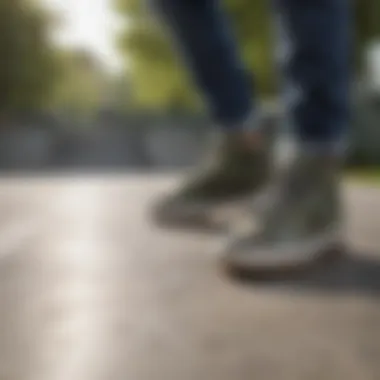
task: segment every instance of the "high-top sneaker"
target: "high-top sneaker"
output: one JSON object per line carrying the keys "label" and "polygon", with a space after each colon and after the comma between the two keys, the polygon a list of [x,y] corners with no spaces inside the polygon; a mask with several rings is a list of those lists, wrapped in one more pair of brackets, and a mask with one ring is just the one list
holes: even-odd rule
{"label": "high-top sneaker", "polygon": [[157,224],[167,227],[179,227],[193,229],[212,229],[221,227],[220,222],[213,218],[214,212],[220,210],[224,205],[238,204],[255,194],[267,181],[272,171],[272,149],[274,137],[274,128],[268,128],[264,132],[227,133],[219,135],[216,142],[216,146],[210,151],[209,160],[200,165],[199,170],[184,183],[177,191],[164,197],[154,206],[153,217]]}
{"label": "high-top sneaker", "polygon": [[268,197],[262,215],[251,215],[253,221],[257,217],[257,226],[241,235],[237,232],[228,243],[222,259],[229,269],[257,272],[292,268],[300,268],[327,254],[343,247],[340,185],[341,159],[313,154],[300,154],[294,161]]}

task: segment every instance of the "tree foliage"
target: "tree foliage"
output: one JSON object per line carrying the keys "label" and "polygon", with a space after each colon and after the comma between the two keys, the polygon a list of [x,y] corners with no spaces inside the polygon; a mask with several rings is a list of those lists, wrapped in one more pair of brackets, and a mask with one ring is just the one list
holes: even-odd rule
{"label": "tree foliage", "polygon": [[50,38],[50,33],[54,19],[37,2],[30,0],[0,0],[0,7],[0,114],[5,115],[19,109],[34,109],[46,104],[50,100],[59,76],[58,58],[53,44]]}
{"label": "tree foliage", "polygon": [[65,50],[61,49],[58,53],[59,57],[60,75],[54,96],[54,106],[67,112],[72,115],[81,119],[91,117],[98,109],[103,101],[103,97],[105,77],[102,67],[92,54],[85,50],[77,49]]}
{"label": "tree foliage", "polygon": [[356,65],[359,70],[363,67],[363,63],[362,59],[364,50],[368,47],[369,43],[380,39],[380,2],[372,0],[357,0],[354,4],[354,12],[356,24],[355,42],[356,48],[356,56],[355,54]]}
{"label": "tree foliage", "polygon": [[[147,9],[143,8],[145,2],[138,0],[117,0],[116,8],[128,22],[128,27],[120,37],[120,47],[128,63],[132,89],[136,106],[144,106],[168,109],[192,107],[199,105],[199,100],[186,71],[170,45],[169,40]],[[263,96],[273,94],[276,88],[276,82],[274,54],[275,43],[274,27],[269,6],[270,2],[266,0],[225,0],[224,4],[231,17],[233,27],[241,48],[243,58],[248,68],[254,75],[257,89]],[[367,42],[380,34],[380,1],[368,0],[356,0],[354,12],[356,19],[356,60],[360,68],[362,52]]]}

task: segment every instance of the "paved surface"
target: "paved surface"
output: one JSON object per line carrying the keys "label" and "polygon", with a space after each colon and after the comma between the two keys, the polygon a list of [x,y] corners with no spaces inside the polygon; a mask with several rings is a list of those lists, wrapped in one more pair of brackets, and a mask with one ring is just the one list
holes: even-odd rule
{"label": "paved surface", "polygon": [[0,185],[0,380],[98,380],[250,380],[254,379],[363,380],[380,378],[380,306],[378,300],[380,293],[380,190],[347,187],[348,221],[347,231],[352,247],[352,257],[324,271],[318,271],[302,279],[274,284],[240,283],[226,277],[218,267],[215,249],[220,237],[159,231],[149,224],[146,212],[154,194],[171,186],[174,180],[151,176],[117,177],[78,177],[74,178],[2,179]]}

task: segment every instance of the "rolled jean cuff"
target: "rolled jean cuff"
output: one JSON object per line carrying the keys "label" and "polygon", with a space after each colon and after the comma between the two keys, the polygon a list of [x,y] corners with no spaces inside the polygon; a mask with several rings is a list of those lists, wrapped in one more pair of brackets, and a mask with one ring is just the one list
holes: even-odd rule
{"label": "rolled jean cuff", "polygon": [[257,130],[261,127],[262,114],[255,108],[252,107],[248,113],[243,114],[238,117],[233,118],[227,120],[227,119],[217,121],[217,124],[220,129],[225,132],[233,132]]}
{"label": "rolled jean cuff", "polygon": [[324,141],[300,141],[298,144],[298,150],[305,154],[320,155],[332,155],[341,157],[345,157],[350,147],[348,139],[338,139],[340,140]]}

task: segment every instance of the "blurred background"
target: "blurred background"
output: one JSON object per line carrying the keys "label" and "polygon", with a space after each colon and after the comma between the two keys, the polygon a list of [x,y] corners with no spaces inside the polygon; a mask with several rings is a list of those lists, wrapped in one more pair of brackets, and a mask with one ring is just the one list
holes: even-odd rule
{"label": "blurred background", "polygon": [[[1,0],[0,11],[0,164],[2,170],[37,170],[100,167],[136,168],[173,167],[191,164],[197,156],[207,131],[211,125],[201,100],[177,56],[172,50],[162,30],[141,0]],[[366,168],[380,164],[380,129],[378,125],[380,110],[380,2],[371,0],[356,0],[355,5],[355,17],[356,21],[353,90],[352,145],[348,165]],[[277,95],[279,91],[275,57],[277,46],[268,0],[227,0],[225,4],[231,15],[245,61],[254,76],[267,117],[284,119]],[[286,150],[289,145],[287,137],[288,128],[284,125],[284,135],[280,144]]]}
{"label": "blurred background", "polygon": [[[348,172],[370,174],[370,182],[344,181],[344,195],[347,206],[347,241],[350,252],[344,260],[303,278],[264,284],[231,281],[219,271],[216,252],[221,236],[165,231],[155,227],[148,215],[156,195],[177,184],[176,171],[152,175],[152,171],[189,167],[197,159],[212,125],[201,100],[162,29],[141,0],[0,0],[0,380],[244,380],[256,378],[264,380],[380,380],[380,233],[379,167],[380,163],[380,0],[355,0],[355,51],[353,55],[351,148],[347,162]],[[284,128],[278,144],[280,154],[291,153],[292,143],[282,107],[276,67],[277,44],[268,0],[226,0],[247,67],[252,72],[267,121],[279,122]]]}

